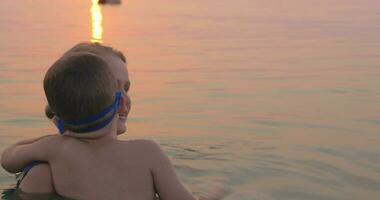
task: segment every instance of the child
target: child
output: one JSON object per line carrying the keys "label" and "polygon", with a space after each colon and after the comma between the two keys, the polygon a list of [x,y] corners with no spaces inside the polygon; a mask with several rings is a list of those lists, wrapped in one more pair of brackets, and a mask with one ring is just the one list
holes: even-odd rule
{"label": "child", "polygon": [[[29,164],[36,161],[47,162],[42,170],[45,179],[53,180],[51,188],[61,195],[75,199],[153,199],[157,192],[162,199],[168,200],[195,199],[180,182],[170,161],[157,143],[147,140],[137,140],[123,141],[117,140],[117,135],[126,131],[125,122],[131,106],[129,98],[126,94],[130,85],[124,56],[110,48],[95,44],[88,44],[84,43],[74,47],[61,58],[48,70],[44,80],[44,87],[49,106],[54,113],[53,120],[57,126],[62,136],[56,135],[47,136],[18,143],[6,149],[2,155],[1,164],[8,171],[12,173],[20,172]],[[217,194],[208,199],[217,199]],[[37,169],[37,165],[31,169]]]}

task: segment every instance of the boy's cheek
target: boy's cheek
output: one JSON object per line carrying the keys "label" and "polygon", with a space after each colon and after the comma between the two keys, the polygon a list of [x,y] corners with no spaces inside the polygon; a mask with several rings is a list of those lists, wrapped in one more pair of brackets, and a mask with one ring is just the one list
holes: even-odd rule
{"label": "boy's cheek", "polygon": [[125,95],[121,100],[121,106],[119,112],[119,114],[123,115],[124,114],[128,114],[131,108],[131,100],[128,95]]}
{"label": "boy's cheek", "polygon": [[127,95],[126,96],[126,102],[127,114],[127,116],[129,112],[130,112],[132,104],[131,101],[130,97]]}
{"label": "boy's cheek", "polygon": [[117,129],[117,135],[120,135],[126,132],[126,129],[125,122],[121,122],[119,121]]}

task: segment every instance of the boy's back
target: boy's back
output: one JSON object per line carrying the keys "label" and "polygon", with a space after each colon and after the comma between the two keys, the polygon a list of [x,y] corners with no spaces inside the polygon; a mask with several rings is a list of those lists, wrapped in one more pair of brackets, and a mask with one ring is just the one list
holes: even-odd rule
{"label": "boy's back", "polygon": [[155,166],[160,164],[156,156],[159,152],[153,152],[159,150],[157,146],[152,142],[147,140],[141,140],[121,141],[109,138],[93,139],[79,139],[68,137],[56,137],[52,136],[47,142],[49,150],[51,147],[52,158],[49,162],[52,172],[56,191],[60,194],[64,194],[68,197],[76,199],[124,199],[145,200],[154,198],[155,191],[153,185],[153,175],[152,170]]}

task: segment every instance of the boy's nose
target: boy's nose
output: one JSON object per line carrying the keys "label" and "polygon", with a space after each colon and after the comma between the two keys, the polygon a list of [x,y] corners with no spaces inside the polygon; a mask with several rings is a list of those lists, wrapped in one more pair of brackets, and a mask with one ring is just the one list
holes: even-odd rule
{"label": "boy's nose", "polygon": [[123,98],[121,98],[121,102],[120,103],[121,105],[119,110],[119,114],[128,114],[131,108],[131,100],[128,94],[124,93]]}
{"label": "boy's nose", "polygon": [[131,99],[128,94],[125,94],[125,103],[128,114],[131,108],[131,103],[132,105],[131,100]]}

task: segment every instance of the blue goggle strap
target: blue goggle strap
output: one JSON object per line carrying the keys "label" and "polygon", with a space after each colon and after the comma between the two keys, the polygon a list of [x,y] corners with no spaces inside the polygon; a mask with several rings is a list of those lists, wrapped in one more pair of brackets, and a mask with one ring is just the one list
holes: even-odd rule
{"label": "blue goggle strap", "polygon": [[102,111],[95,115],[81,120],[64,121],[61,119],[57,117],[57,121],[56,125],[61,135],[62,134],[63,134],[65,130],[64,126],[67,125],[78,126],[88,124],[96,121],[102,118],[106,115],[112,111],[113,111],[112,116],[107,119],[103,121],[95,126],[89,128],[80,132],[90,132],[98,130],[104,127],[110,123],[115,115],[120,106],[120,102],[122,94],[121,92],[117,92],[115,96],[115,100],[112,105],[111,105]]}

